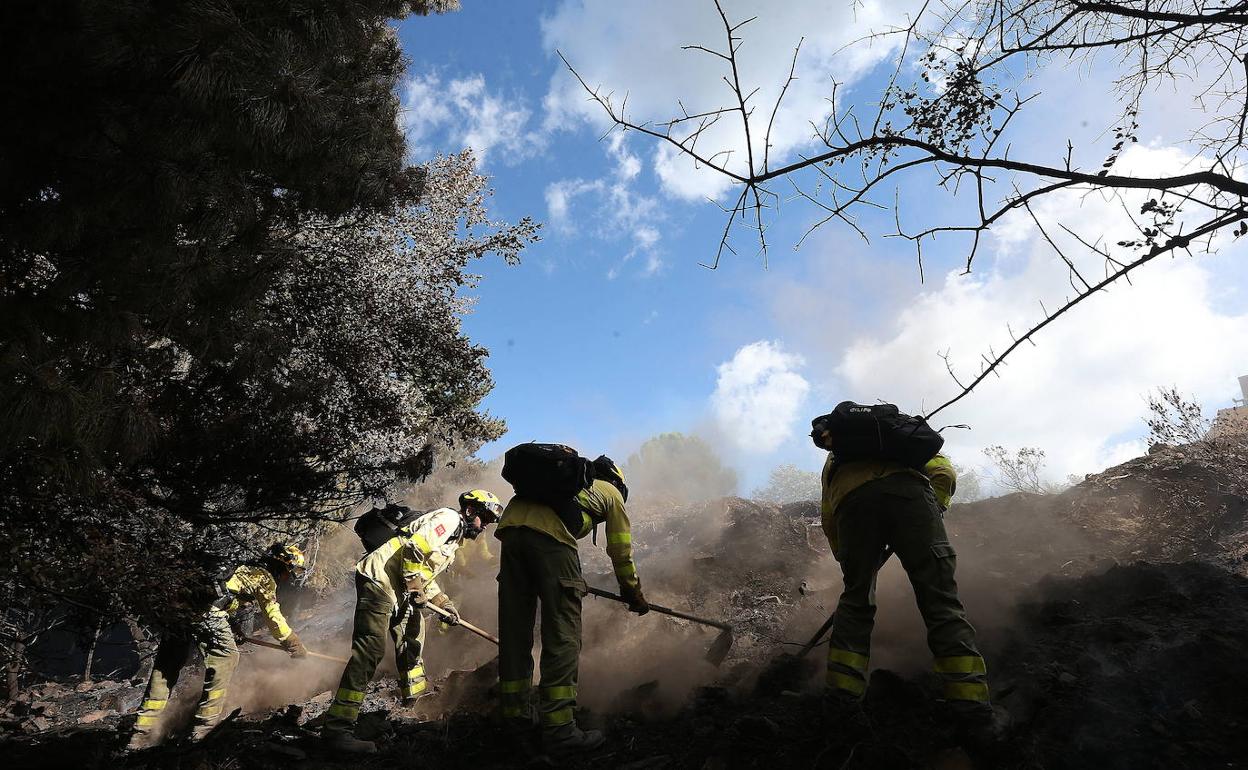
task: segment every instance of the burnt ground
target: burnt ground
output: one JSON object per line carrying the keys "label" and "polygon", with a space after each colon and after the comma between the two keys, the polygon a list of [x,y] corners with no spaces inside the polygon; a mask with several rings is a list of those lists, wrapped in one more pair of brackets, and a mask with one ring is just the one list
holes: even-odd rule
{"label": "burnt ground", "polygon": [[[582,691],[596,690],[580,720],[608,731],[604,749],[565,767],[688,768],[999,768],[1006,770],[1248,768],[1248,565],[1247,561],[1248,442],[1241,439],[1168,450],[1122,464],[1056,496],[1013,496],[953,507],[946,520],[959,554],[959,577],[972,619],[979,625],[996,700],[1014,719],[1004,741],[988,750],[966,739],[939,700],[936,678],[925,672],[921,631],[891,621],[906,587],[888,588],[882,574],[880,623],[864,723],[849,724],[822,717],[819,694],[820,656],[816,650],[802,666],[769,666],[788,641],[805,640],[826,614],[840,586],[828,579],[829,559],[808,506],[777,507],[732,498],[638,527],[638,551],[648,592],[707,615],[731,619],[739,632],[730,659],[717,671],[695,660],[711,638],[682,623],[629,616],[589,603]],[[517,767],[527,764],[492,722],[491,666],[439,676],[437,693],[409,712],[395,709],[392,679],[373,682],[358,733],[378,741],[383,753],[363,760],[323,752],[312,732],[329,694],[248,712],[229,721],[206,743],[123,754],[118,729],[141,695],[139,682],[114,681],[76,688],[72,682],[33,686],[0,719],[0,750],[14,767],[139,768]],[[671,657],[666,668],[632,670],[618,681],[604,677],[594,649],[611,658]],[[324,675],[309,690],[324,689]],[[478,649],[465,662],[482,661]]]}

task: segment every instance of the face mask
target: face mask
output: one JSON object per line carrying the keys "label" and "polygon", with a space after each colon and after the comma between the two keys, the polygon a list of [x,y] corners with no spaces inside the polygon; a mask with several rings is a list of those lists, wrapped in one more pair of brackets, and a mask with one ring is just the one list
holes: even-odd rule
{"label": "face mask", "polygon": [[471,519],[465,518],[463,523],[464,537],[471,540],[474,539],[482,533],[484,528],[478,516],[473,516]]}

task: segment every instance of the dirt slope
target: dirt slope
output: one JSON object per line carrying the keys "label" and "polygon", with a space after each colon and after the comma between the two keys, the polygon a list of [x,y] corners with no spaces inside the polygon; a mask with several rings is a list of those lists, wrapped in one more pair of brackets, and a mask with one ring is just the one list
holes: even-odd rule
{"label": "dirt slope", "polygon": [[[1248,578],[1248,442],[1243,436],[1155,453],[1114,467],[1055,497],[1017,495],[953,507],[947,518],[965,601],[980,631],[997,699],[1016,719],[1008,742],[994,752],[968,751],[937,697],[938,683],[927,673],[922,631],[904,577],[893,563],[882,572],[867,725],[852,728],[820,719],[818,652],[796,676],[759,682],[772,657],[805,639],[829,612],[839,589],[835,568],[809,506],[779,507],[732,498],[690,507],[668,517],[648,517],[635,535],[645,589],[656,600],[731,621],[739,631],[731,658],[718,671],[698,659],[714,635],[682,621],[633,617],[602,600],[587,602],[582,690],[591,709],[582,719],[606,727],[612,739],[601,753],[568,767],[683,768],[687,767],[984,768],[1024,770],[1248,768]],[[409,713],[394,710],[392,679],[374,682],[361,724],[362,735],[378,737],[385,754],[366,763],[344,762],[321,751],[310,730],[329,699],[320,691],[333,672],[313,676],[305,700],[267,710],[255,704],[206,745],[120,756],[115,729],[139,689],[128,684],[102,685],[85,693],[62,687],[36,688],[4,717],[3,751],[21,767],[283,767],[300,757],[302,767],[377,766],[512,767],[519,761],[490,721],[492,669],[450,673],[488,660],[488,649],[454,646],[454,631],[430,644],[441,647],[437,694]],[[488,606],[491,578],[485,569],[459,586],[480,607]],[[591,582],[610,587],[609,566],[600,552],[585,551]]]}

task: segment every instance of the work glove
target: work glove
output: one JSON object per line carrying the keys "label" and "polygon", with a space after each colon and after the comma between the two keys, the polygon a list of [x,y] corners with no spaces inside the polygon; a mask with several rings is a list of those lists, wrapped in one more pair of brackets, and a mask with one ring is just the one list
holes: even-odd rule
{"label": "work glove", "polygon": [[443,618],[443,622],[453,626],[460,622],[460,618],[457,609],[447,593],[444,592],[432,598],[429,603],[448,613],[449,617]]}
{"label": "work glove", "polygon": [[298,659],[308,657],[308,651],[301,641],[298,635],[292,630],[291,634],[280,642],[283,649],[287,651],[290,657]]}
{"label": "work glove", "polygon": [[644,615],[650,611],[650,607],[645,598],[639,583],[635,585],[621,586],[621,595],[628,603],[629,610],[639,615]]}

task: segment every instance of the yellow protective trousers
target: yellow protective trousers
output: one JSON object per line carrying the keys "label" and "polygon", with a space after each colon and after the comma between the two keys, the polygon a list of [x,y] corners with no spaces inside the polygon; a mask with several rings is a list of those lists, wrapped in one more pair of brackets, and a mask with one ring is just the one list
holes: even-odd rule
{"label": "yellow protective trousers", "polygon": [[876,579],[886,547],[892,547],[909,577],[920,612],[927,628],[927,643],[934,657],[934,669],[944,681],[944,699],[958,708],[988,708],[989,696],[985,663],[976,646],[975,631],[967,619],[954,578],[955,555],[945,531],[941,510],[928,483],[910,474],[893,474],[864,484],[845,497],[837,511],[838,558],[844,575],[844,589],[836,607],[828,654],[827,683],[829,694],[857,698],[865,692],[874,617]]}
{"label": "yellow protective trousers", "polygon": [[420,612],[403,599],[397,603],[368,577],[356,575],[357,600],[354,618],[351,657],[343,673],[333,702],[328,710],[324,730],[348,731],[352,729],[364,699],[365,691],[384,655],[387,629],[395,648],[400,694],[404,698],[418,696],[428,688],[422,657],[425,634],[425,626]]}
{"label": "yellow protective trousers", "polygon": [[196,725],[212,725],[222,716],[227,689],[239,659],[239,653],[226,611],[212,608],[184,634],[163,636],[157,650],[150,679],[138,716],[135,728],[137,732],[150,732],[154,730],[194,646],[198,649],[204,661],[205,673],[202,693],[194,718]]}
{"label": "yellow protective trousers", "polygon": [[531,699],[533,664],[534,625],[540,613],[541,644],[540,681],[538,690],[540,722],[544,731],[554,732],[574,724],[581,639],[581,600],[587,591],[577,550],[535,529],[515,527],[500,531],[501,548],[498,609],[500,646],[499,653],[500,698],[503,718],[527,723],[532,717]]}

